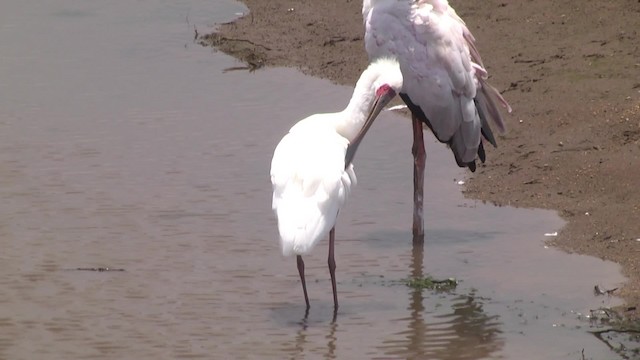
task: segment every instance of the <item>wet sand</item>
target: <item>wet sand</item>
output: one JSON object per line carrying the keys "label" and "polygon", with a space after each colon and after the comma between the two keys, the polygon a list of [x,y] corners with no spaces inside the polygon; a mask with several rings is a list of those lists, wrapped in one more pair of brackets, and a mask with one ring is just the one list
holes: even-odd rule
{"label": "wet sand", "polygon": [[[640,316],[640,194],[638,190],[640,173],[640,3],[636,0],[564,2],[545,0],[511,3],[489,0],[482,3],[451,1],[477,38],[479,48],[494,84],[510,102],[515,111],[507,118],[508,134],[499,137],[499,149],[488,149],[487,163],[468,179],[464,193],[466,197],[519,207],[556,209],[568,222],[552,243],[562,249],[618,262],[630,280],[620,292],[628,305],[622,309],[627,316]],[[253,68],[263,66],[294,66],[308,74],[329,79],[340,84],[352,85],[367,63],[362,40],[361,1],[330,2],[279,0],[270,1],[244,0],[251,11],[249,15],[234,22],[221,25],[214,42],[221,50],[245,59]],[[439,191],[427,184],[425,205],[429,206],[429,191]]]}

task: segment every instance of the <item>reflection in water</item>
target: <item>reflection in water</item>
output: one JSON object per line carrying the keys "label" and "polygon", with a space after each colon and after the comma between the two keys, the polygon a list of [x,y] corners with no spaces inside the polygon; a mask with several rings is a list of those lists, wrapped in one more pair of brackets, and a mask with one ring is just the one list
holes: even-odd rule
{"label": "reflection in water", "polygon": [[[288,351],[291,359],[299,359],[310,352],[310,349],[308,349],[307,340],[309,329],[309,309],[306,309],[304,316],[299,323],[299,327],[295,337],[295,351]],[[336,359],[337,339],[336,333],[338,328],[337,317],[337,312],[333,312],[333,317],[327,328],[327,332],[324,338],[326,341],[326,348],[322,356],[326,359]],[[312,342],[313,343],[309,346],[318,346]]]}
{"label": "reflection in water", "polygon": [[[622,358],[626,360],[634,359],[638,359],[640,354],[640,348],[638,345],[640,342],[640,330],[637,329],[617,330],[609,328],[608,329],[592,331],[591,333],[599,340],[603,343],[613,352],[617,353]],[[584,359],[584,349],[582,353]]]}
{"label": "reflection in water", "polygon": [[[410,316],[396,321],[408,321],[407,330],[397,333],[396,339],[385,341],[382,347],[387,354],[410,359],[426,358],[433,359],[476,359],[485,358],[500,350],[503,345],[503,340],[499,337],[501,325],[496,316],[488,316],[485,312],[473,293],[469,295],[460,295],[448,300],[451,304],[452,312],[446,307],[438,314],[439,302],[448,295],[442,293],[440,297],[424,297],[425,290],[418,288],[413,288],[410,294],[410,301],[408,309]],[[412,252],[410,271],[412,278],[424,278],[423,266],[424,254],[424,245],[414,240]],[[430,311],[426,311],[425,300],[434,308]]]}
{"label": "reflection in water", "polygon": [[[426,352],[423,346],[423,339],[425,339],[426,329],[426,325],[424,321],[423,315],[425,308],[423,302],[424,298],[422,289],[415,287],[411,293],[411,298],[409,308],[411,314],[409,324],[410,333],[408,337],[408,344],[407,349],[409,354],[425,354]],[[419,236],[417,242],[415,235],[412,248],[411,278],[424,278],[423,270],[424,250],[424,236]]]}
{"label": "reflection in water", "polygon": [[291,359],[295,359],[298,358],[304,354],[307,334],[309,309],[307,308],[304,316],[300,323],[300,328],[297,333],[295,340],[295,349],[296,351],[292,353]]}
{"label": "reflection in water", "polygon": [[337,339],[336,335],[337,325],[336,318],[335,316],[329,327],[329,332],[326,337],[327,341],[328,341],[327,346],[327,352],[325,355],[325,359],[336,359],[335,351],[336,353]]}

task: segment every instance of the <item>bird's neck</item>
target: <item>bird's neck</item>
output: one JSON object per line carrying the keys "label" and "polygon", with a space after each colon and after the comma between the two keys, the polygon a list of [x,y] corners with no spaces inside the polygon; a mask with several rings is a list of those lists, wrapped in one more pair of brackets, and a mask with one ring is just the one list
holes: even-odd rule
{"label": "bird's neck", "polygon": [[369,74],[364,74],[357,83],[350,101],[348,105],[340,114],[337,126],[337,131],[351,142],[362,128],[369,113],[375,99],[375,92],[372,91],[374,79],[372,76],[365,76]]}

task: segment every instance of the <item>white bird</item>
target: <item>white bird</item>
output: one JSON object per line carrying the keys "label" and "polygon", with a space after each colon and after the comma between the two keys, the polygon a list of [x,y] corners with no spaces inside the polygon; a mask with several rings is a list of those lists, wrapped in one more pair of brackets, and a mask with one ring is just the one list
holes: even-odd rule
{"label": "white bird", "polygon": [[414,237],[423,237],[423,193],[425,154],[422,131],[422,122],[428,126],[439,141],[449,145],[459,166],[475,171],[477,156],[483,163],[486,159],[482,137],[497,147],[489,120],[503,133],[505,129],[503,119],[494,101],[493,96],[511,113],[511,108],[497,90],[487,83],[487,73],[475,44],[475,39],[463,21],[446,0],[364,0],[362,10],[365,29],[365,47],[371,61],[380,57],[392,57],[398,60],[404,80],[400,95],[411,111],[412,117],[414,141],[412,151],[414,158],[414,205],[413,228]]}
{"label": "white bird", "polygon": [[336,218],[356,180],[352,162],[357,148],[373,121],[383,108],[402,89],[402,77],[396,60],[380,59],[370,65],[360,76],[348,106],[341,112],[310,115],[293,126],[276,147],[271,164],[271,180],[273,187],[272,206],[277,218],[281,249],[284,256],[297,254],[297,265],[308,310],[309,304],[305,281],[303,255],[308,254],[318,242],[329,234],[329,248],[328,263],[331,277],[335,310],[338,306],[335,276],[334,243]]}

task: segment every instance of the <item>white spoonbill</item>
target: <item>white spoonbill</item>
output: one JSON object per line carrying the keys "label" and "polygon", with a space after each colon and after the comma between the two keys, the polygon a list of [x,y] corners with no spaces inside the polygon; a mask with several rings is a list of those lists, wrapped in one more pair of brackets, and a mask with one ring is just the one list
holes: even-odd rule
{"label": "white spoonbill", "polygon": [[342,112],[311,115],[295,124],[276,147],[271,164],[271,180],[273,187],[272,207],[277,217],[281,249],[284,255],[297,255],[297,264],[307,308],[310,306],[306,288],[302,255],[308,254],[318,242],[329,234],[329,245],[328,264],[331,277],[335,309],[338,308],[335,274],[334,243],[336,218],[356,180],[352,162],[357,148],[369,128],[382,109],[402,88],[402,76],[396,60],[380,59],[370,65],[362,74],[356,85],[348,106]]}
{"label": "white spoonbill", "polygon": [[422,122],[427,125],[439,141],[448,144],[459,167],[467,167],[473,172],[476,168],[476,157],[485,162],[485,154],[482,137],[497,147],[489,120],[503,133],[505,128],[503,119],[494,101],[494,97],[511,112],[511,108],[497,90],[487,83],[487,73],[475,44],[475,39],[463,21],[446,0],[364,0],[362,9],[365,28],[365,47],[371,61],[380,57],[392,57],[398,60],[404,80],[400,95],[412,113],[414,143],[412,150],[414,157],[414,201],[413,234],[420,237],[424,236],[423,219],[423,193],[425,154],[422,130]]}

